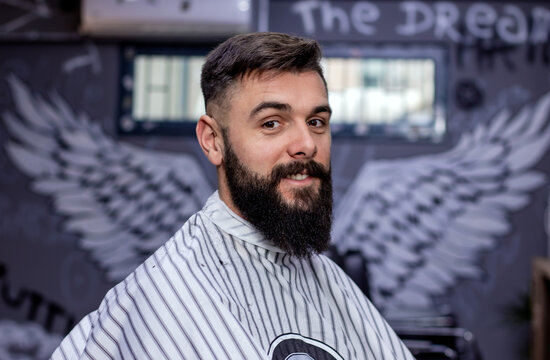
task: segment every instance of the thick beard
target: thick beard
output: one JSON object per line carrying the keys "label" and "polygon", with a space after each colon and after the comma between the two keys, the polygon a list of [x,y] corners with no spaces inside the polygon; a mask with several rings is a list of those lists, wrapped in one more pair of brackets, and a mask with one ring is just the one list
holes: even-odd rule
{"label": "thick beard", "polygon": [[[291,255],[301,258],[309,257],[327,250],[329,245],[332,221],[332,187],[330,170],[315,161],[297,161],[274,167],[270,176],[264,177],[257,175],[250,170],[239,160],[226,139],[226,149],[224,153],[224,165],[230,194],[234,204],[244,217],[248,221],[262,233],[267,240]],[[291,205],[284,200],[278,189],[279,182],[288,175],[300,173],[305,168],[310,176],[317,177],[320,181],[319,189],[307,188],[296,190]]]}

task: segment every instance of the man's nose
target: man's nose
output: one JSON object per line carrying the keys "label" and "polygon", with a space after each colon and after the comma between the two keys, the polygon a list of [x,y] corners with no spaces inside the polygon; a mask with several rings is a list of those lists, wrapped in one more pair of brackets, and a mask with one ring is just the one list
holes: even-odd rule
{"label": "man's nose", "polygon": [[317,146],[315,140],[311,131],[308,125],[304,122],[305,123],[299,123],[294,126],[290,135],[291,137],[288,148],[288,152],[291,157],[299,159],[309,159],[315,157],[317,150]]}

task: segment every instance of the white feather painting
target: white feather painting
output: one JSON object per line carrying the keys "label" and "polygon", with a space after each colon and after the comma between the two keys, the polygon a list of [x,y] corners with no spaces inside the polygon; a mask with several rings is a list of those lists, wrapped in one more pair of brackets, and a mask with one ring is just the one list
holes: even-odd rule
{"label": "white feather painting", "polygon": [[548,124],[550,109],[550,93],[545,95],[534,104],[526,104],[518,114],[511,114],[508,109],[501,109],[494,118],[480,124],[470,133],[463,134],[456,146],[447,152],[396,160],[376,160],[365,163],[336,207],[333,241],[340,255],[355,251],[366,259],[371,298],[380,308],[413,307],[430,307],[434,295],[442,295],[457,283],[459,279],[475,279],[480,277],[483,270],[479,263],[480,254],[496,247],[499,239],[510,232],[511,226],[508,215],[525,207],[530,201],[529,193],[547,182],[545,174],[532,169],[545,154],[550,144],[550,128]]}
{"label": "white feather painting", "polygon": [[66,217],[64,225],[66,230],[78,234],[80,246],[87,251],[106,273],[108,280],[120,281],[168,239],[184,223],[187,218],[201,208],[212,190],[195,158],[186,154],[165,153],[143,149],[109,138],[96,123],[90,121],[85,114],[74,112],[58,94],[52,93],[48,101],[31,93],[28,87],[14,75],[8,78],[17,111],[4,113],[3,120],[11,138],[5,146],[11,160],[24,173],[33,179],[32,188],[35,192],[53,197],[55,210]]}

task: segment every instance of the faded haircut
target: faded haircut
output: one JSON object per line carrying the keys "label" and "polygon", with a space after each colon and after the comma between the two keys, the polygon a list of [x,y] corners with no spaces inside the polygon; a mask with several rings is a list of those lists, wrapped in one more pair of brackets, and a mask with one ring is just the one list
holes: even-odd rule
{"label": "faded haircut", "polygon": [[231,86],[245,77],[251,75],[261,75],[266,72],[298,72],[314,71],[319,74],[326,87],[326,83],[320,63],[322,54],[319,44],[314,40],[302,38],[281,33],[267,32],[236,35],[220,44],[208,55],[202,68],[201,85],[207,113],[209,113],[211,103],[220,106],[227,100]]}

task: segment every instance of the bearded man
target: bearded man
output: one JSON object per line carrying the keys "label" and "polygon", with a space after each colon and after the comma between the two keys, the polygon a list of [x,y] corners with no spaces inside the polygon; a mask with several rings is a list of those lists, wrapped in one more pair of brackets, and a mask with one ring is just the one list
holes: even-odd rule
{"label": "bearded man", "polygon": [[67,337],[53,355],[54,359],[99,358],[199,359],[412,359],[412,355],[348,276],[322,253],[329,246],[332,214],[332,191],[330,171],[331,115],[326,84],[320,64],[321,52],[318,42],[277,33],[255,33],[235,36],[221,44],[208,55],[202,71],[201,84],[207,112],[199,119],[196,129],[198,141],[207,158],[217,168],[218,190],[209,199],[203,209],[191,217],[174,236],[122,282],[109,291],[98,310],[85,317]]}

